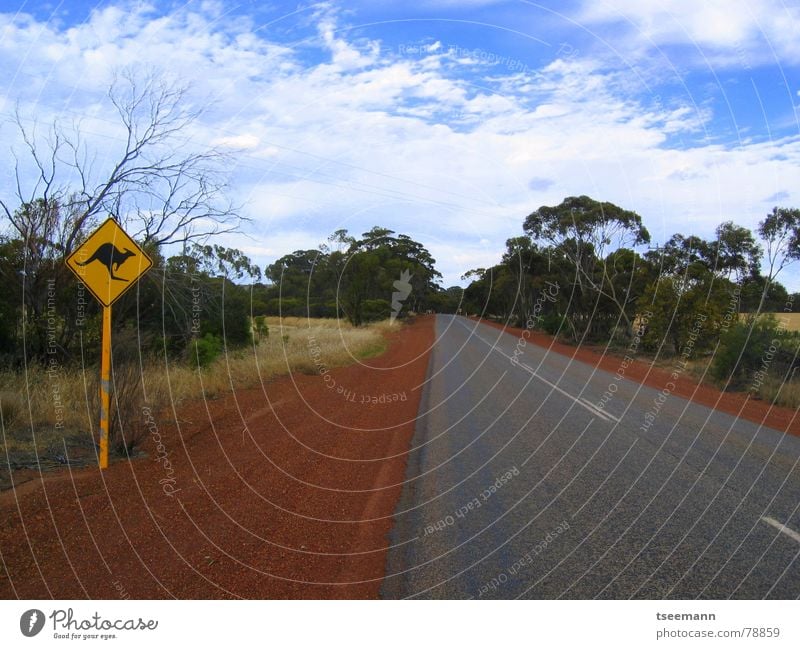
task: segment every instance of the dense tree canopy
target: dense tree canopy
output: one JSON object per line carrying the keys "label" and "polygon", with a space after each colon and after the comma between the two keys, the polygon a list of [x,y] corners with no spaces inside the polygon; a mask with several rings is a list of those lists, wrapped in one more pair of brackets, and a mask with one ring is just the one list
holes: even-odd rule
{"label": "dense tree canopy", "polygon": [[[447,301],[436,281],[442,276],[435,268],[435,261],[425,247],[408,236],[377,226],[357,238],[349,235],[346,230],[338,230],[329,239],[329,243],[316,250],[299,250],[282,257],[266,268],[266,277],[271,283],[266,290],[266,313],[312,317],[345,317],[357,326],[366,322],[439,307]],[[408,277],[409,291],[399,290],[395,284]]]}
{"label": "dense tree canopy", "polygon": [[[779,272],[800,257],[800,210],[775,208],[758,227],[759,242],[751,231],[728,220],[718,226],[713,239],[675,233],[662,245],[644,248],[651,238],[639,215],[610,203],[582,196],[565,198],[559,205],[539,207],[522,221],[525,236],[510,238],[499,265],[469,271],[464,278],[472,281],[465,290],[466,310],[502,319],[514,324],[538,327],[576,341],[624,341],[631,338],[644,313],[648,313],[644,347],[679,354],[692,338],[692,354],[708,351],[724,329],[740,319],[742,313],[800,309],[776,278]],[[767,273],[762,275],[761,265],[764,248],[767,253]]]}

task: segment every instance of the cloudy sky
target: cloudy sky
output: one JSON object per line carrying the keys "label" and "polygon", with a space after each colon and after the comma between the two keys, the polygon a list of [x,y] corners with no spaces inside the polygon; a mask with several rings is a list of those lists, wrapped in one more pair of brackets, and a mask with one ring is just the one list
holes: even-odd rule
{"label": "cloudy sky", "polygon": [[[230,147],[235,152],[230,172],[233,197],[252,220],[244,234],[224,242],[244,249],[261,265],[297,248],[314,248],[339,227],[359,234],[378,224],[412,236],[431,249],[449,286],[468,269],[497,262],[507,238],[520,234],[523,218],[539,206],[556,204],[569,195],[587,194],[640,212],[656,244],[677,232],[711,237],[717,224],[728,219],[753,228],[774,205],[800,206],[800,5],[779,0],[583,0],[536,3],[523,0],[331,0],[327,2],[19,2],[0,0],[0,189],[6,197],[12,189],[10,151],[20,145],[10,120],[17,105],[27,123],[78,119],[100,167],[121,143],[118,126],[102,97],[115,67],[150,66],[191,85],[190,101],[210,107],[189,134],[194,145]],[[792,288],[800,288],[797,271],[781,278]]]}

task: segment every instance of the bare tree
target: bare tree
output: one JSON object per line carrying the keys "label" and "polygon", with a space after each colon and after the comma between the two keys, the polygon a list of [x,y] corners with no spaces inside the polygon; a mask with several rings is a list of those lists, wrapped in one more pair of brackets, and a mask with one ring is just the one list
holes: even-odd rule
{"label": "bare tree", "polygon": [[[13,202],[0,198],[0,206],[16,231],[26,240],[48,238],[62,256],[69,255],[80,241],[88,226],[107,214],[114,215],[131,227],[132,233],[141,243],[158,245],[206,239],[212,235],[236,231],[243,222],[237,208],[224,197],[227,186],[223,173],[226,154],[216,149],[195,150],[191,145],[189,129],[201,114],[203,109],[192,109],[187,99],[188,88],[165,81],[153,72],[141,75],[127,68],[116,75],[106,95],[120,122],[123,146],[107,169],[95,170],[96,154],[91,154],[81,134],[80,123],[66,130],[59,122],[52,125],[43,141],[36,134],[36,126],[26,128],[23,117],[17,112],[16,120],[33,174],[25,174],[15,154],[16,193]],[[45,209],[34,211],[25,208],[38,200]]]}
{"label": "bare tree", "polygon": [[[43,132],[17,110],[15,122],[21,136],[23,156],[14,151],[16,188],[12,197],[0,197],[0,214],[10,222],[12,237],[22,240],[24,252],[23,267],[17,273],[27,320],[36,336],[36,321],[42,319],[49,279],[60,283],[64,273],[63,259],[72,253],[93,227],[108,214],[116,216],[142,245],[153,248],[172,243],[206,242],[210,236],[237,231],[243,220],[236,207],[225,196],[225,155],[221,150],[196,147],[191,140],[191,126],[203,112],[188,101],[187,87],[166,81],[154,72],[140,73],[128,68],[116,74],[107,91],[108,106],[119,125],[119,135],[108,144],[110,163],[98,164],[100,157],[83,136],[80,121],[67,127],[56,121]],[[59,329],[63,346],[74,333],[68,323]]]}

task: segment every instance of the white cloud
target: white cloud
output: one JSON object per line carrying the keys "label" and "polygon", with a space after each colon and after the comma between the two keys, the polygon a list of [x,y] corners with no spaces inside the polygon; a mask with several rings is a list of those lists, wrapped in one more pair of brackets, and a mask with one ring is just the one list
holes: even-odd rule
{"label": "white cloud", "polygon": [[457,9],[459,8],[464,9],[485,7],[509,2],[511,0],[422,0],[423,5],[444,9]]}
{"label": "white cloud", "polygon": [[318,25],[319,32],[325,45],[332,55],[332,63],[339,69],[346,70],[362,68],[372,64],[378,55],[379,49],[376,43],[371,43],[368,51],[365,53],[345,40],[336,36],[336,24],[334,18],[330,15],[321,19]]}
{"label": "white cloud", "polygon": [[252,134],[241,134],[239,135],[219,137],[211,140],[211,145],[225,148],[242,149],[255,149],[259,143],[259,138]]}
{"label": "white cloud", "polygon": [[778,0],[669,0],[585,0],[577,19],[587,23],[617,23],[631,28],[631,36],[646,45],[685,44],[699,46],[712,63],[747,67],[766,62],[786,61],[796,63],[800,61],[800,43],[796,37],[800,27],[800,7]]}

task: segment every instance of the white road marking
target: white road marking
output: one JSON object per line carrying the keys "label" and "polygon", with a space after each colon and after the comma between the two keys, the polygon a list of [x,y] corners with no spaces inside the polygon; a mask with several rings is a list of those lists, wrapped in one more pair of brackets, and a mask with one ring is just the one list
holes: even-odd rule
{"label": "white road marking", "polygon": [[596,406],[590,401],[582,397],[580,397],[582,401],[586,404],[591,408],[595,410],[599,413],[601,417],[605,418],[609,421],[614,421],[619,422],[620,420],[610,413]]}
{"label": "white road marking", "polygon": [[500,349],[494,344],[485,339],[473,329],[472,329],[458,319],[459,324],[466,328],[470,333],[478,338],[491,348],[507,358],[515,365],[524,369],[536,378],[550,386],[553,389],[572,400],[577,404],[587,409],[590,413],[607,421],[614,421],[619,423],[620,419],[608,412],[600,409],[587,400],[574,396],[563,389],[556,384],[537,374],[535,370],[526,364],[520,362]]}
{"label": "white road marking", "polygon": [[782,532],[800,544],[800,533],[797,532],[776,520],[770,517],[761,517],[761,520]]}

